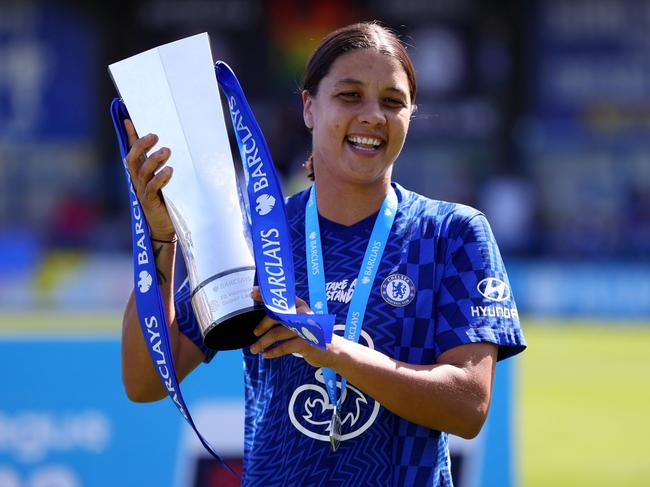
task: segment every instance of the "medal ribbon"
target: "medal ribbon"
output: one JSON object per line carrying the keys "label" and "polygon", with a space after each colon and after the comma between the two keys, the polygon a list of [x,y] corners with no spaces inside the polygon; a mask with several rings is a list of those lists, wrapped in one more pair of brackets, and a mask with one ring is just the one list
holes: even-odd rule
{"label": "medal ribbon", "polygon": [[[370,294],[397,210],[398,202],[395,190],[391,187],[377,215],[375,223],[365,253],[363,262],[357,277],[356,286],[348,310],[345,326],[344,337],[351,341],[357,342],[359,338],[363,325],[365,313]],[[305,235],[310,307],[318,314],[328,313],[325,280],[325,275],[316,200],[316,190],[314,184],[311,188],[305,212]],[[334,408],[334,419],[332,423],[334,427],[337,412],[340,408],[346,385],[346,379],[341,377],[341,396],[338,398],[337,381],[337,375],[332,369],[322,368],[330,403]]]}

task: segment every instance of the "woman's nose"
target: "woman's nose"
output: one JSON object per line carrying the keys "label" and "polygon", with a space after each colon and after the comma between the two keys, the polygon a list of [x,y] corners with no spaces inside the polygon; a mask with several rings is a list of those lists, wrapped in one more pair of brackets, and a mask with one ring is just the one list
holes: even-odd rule
{"label": "woman's nose", "polygon": [[382,125],[386,123],[386,117],[384,112],[381,106],[378,102],[374,101],[368,101],[362,104],[360,111],[358,115],[358,120],[362,123],[368,124],[374,126],[378,125]]}

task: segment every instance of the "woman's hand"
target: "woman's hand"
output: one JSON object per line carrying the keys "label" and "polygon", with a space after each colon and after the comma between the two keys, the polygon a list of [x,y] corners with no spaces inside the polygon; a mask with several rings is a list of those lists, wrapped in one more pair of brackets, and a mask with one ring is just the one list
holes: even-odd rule
{"label": "woman's hand", "polygon": [[[253,333],[260,338],[250,348],[251,353],[257,353],[262,352],[263,357],[269,359],[296,353],[300,354],[309,364],[315,367],[331,367],[335,357],[334,346],[342,338],[336,335],[332,335],[332,343],[327,345],[328,351],[312,345],[284,326],[267,316],[261,320]],[[306,302],[296,296],[296,310],[298,314],[313,314]],[[262,302],[262,297],[259,288],[255,286],[251,294],[255,301]]]}
{"label": "woman's hand", "polygon": [[174,238],[175,232],[172,222],[162,197],[161,190],[169,181],[173,171],[171,167],[166,167],[156,174],[155,173],[169,158],[171,151],[167,148],[162,148],[145,158],[145,153],[153,147],[159,138],[151,133],[139,139],[133,123],[126,118],[124,122],[130,148],[126,160],[132,181],[149,226],[152,238],[163,240],[170,240]]}

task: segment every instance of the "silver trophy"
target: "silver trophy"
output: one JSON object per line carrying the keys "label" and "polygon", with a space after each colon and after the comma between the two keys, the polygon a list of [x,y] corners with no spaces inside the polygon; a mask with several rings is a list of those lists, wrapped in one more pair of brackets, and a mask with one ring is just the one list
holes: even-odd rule
{"label": "silver trophy", "polygon": [[109,71],[139,134],[156,133],[160,139],[152,152],[163,146],[172,149],[168,164],[174,168],[174,175],[162,192],[178,237],[188,273],[193,308],[201,328],[206,346],[218,350],[234,349],[250,345],[255,339],[252,331],[264,314],[264,309],[249,296],[255,279],[255,266],[251,241],[248,235],[248,218],[242,195],[238,186],[216,79],[208,35],[203,33],[152,49],[110,65]]}

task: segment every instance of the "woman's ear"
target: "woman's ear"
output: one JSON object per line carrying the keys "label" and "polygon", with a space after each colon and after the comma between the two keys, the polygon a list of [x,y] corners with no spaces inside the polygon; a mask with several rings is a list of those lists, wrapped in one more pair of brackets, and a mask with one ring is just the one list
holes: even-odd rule
{"label": "woman's ear", "polygon": [[314,125],[313,120],[313,115],[312,111],[313,105],[312,97],[307,90],[303,90],[302,94],[303,104],[303,119],[306,127],[311,131]]}
{"label": "woman's ear", "polygon": [[411,108],[411,116],[410,118],[411,120],[415,118],[416,117],[416,113],[418,109],[418,105],[417,104],[413,104]]}

